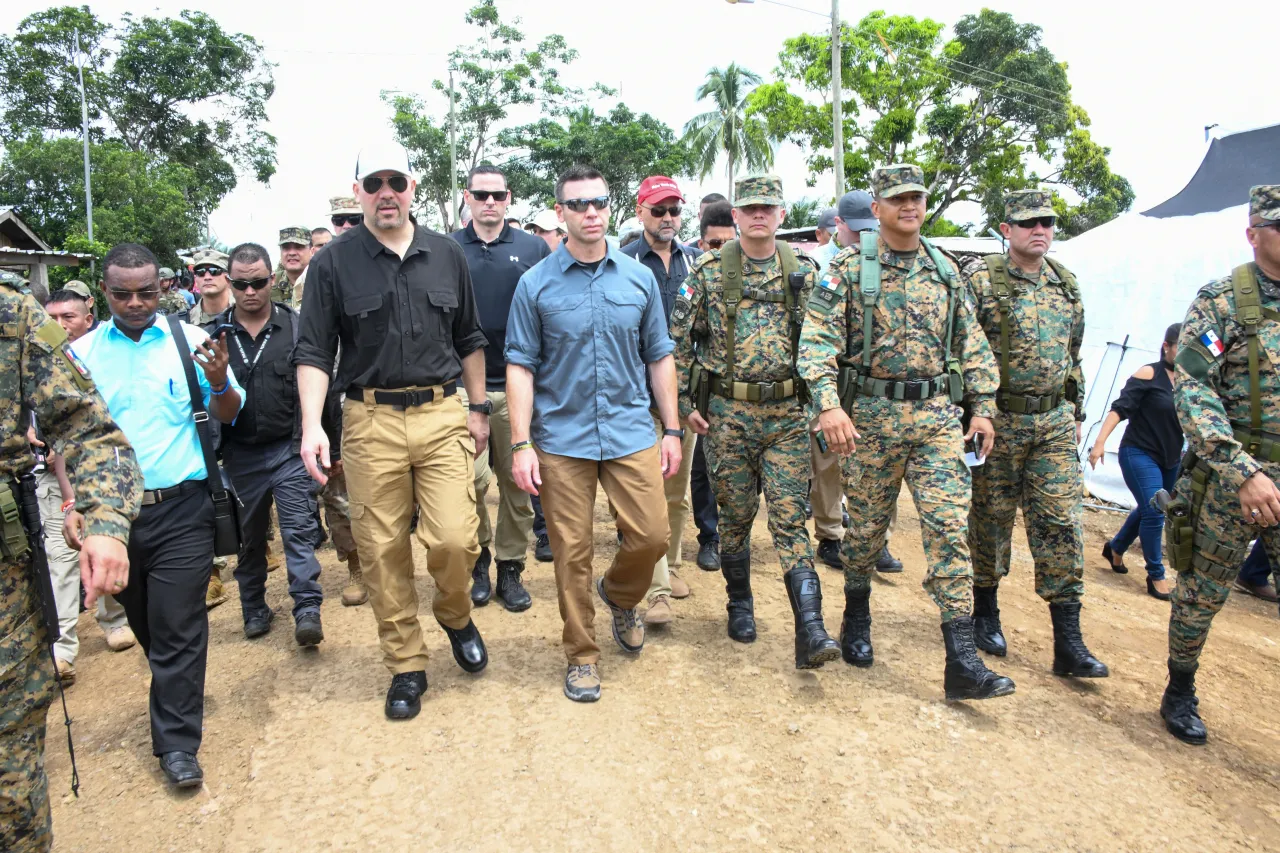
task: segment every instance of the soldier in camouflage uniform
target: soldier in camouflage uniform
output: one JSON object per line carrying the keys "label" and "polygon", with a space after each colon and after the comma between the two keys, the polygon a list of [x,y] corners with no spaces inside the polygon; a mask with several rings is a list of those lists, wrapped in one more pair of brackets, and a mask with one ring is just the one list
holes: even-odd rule
{"label": "soldier in camouflage uniform", "polygon": [[[971,494],[970,475],[963,458],[963,440],[979,433],[990,448],[998,369],[964,286],[944,256],[919,236],[928,206],[922,170],[913,164],[894,164],[873,171],[874,210],[881,232],[864,232],[862,245],[845,249],[836,256],[810,298],[800,344],[799,365],[829,450],[848,456],[843,465],[851,521],[841,551],[845,574],[846,607],[841,632],[842,655],[847,662],[864,667],[873,665],[869,609],[870,581],[903,480],[907,481],[918,510],[929,569],[923,584],[941,611],[946,657],[944,688],[948,700],[989,698],[1013,693],[1013,682],[988,670],[977,655],[972,632],[972,579],[966,517]],[[959,401],[972,406],[970,436],[961,435]]]}
{"label": "soldier in camouflage uniform", "polygon": [[1269,554],[1280,554],[1280,343],[1280,185],[1252,187],[1247,235],[1255,260],[1201,289],[1185,317],[1176,358],[1175,407],[1190,450],[1176,487],[1177,499],[1167,512],[1166,535],[1171,561],[1179,574],[1173,595],[1169,630],[1169,682],[1159,709],[1171,734],[1187,743],[1204,744],[1208,734],[1198,714],[1194,678],[1213,617],[1223,607],[1252,537],[1260,537]]}
{"label": "soldier in camouflage uniform", "polygon": [[293,306],[295,289],[301,295],[305,272],[311,256],[310,242],[311,238],[309,229],[302,227],[287,227],[279,230],[279,245],[281,253],[280,265],[276,272],[271,298],[275,302]]}
{"label": "soldier in camouflage uniform", "polygon": [[158,270],[158,281],[162,291],[159,301],[158,313],[165,315],[174,315],[185,321],[189,318],[189,307],[186,301],[178,291],[175,285],[175,276],[172,269],[165,267]]}
{"label": "soldier in camouflage uniform", "polygon": [[[128,580],[127,539],[142,498],[142,476],[130,446],[112,419],[83,366],[68,352],[65,333],[32,298],[6,282],[0,284],[0,478],[0,504],[16,508],[17,479],[35,464],[26,439],[26,412],[34,413],[50,441],[65,445],[68,467],[73,472],[78,508],[86,518],[88,535],[83,541],[81,565],[88,568],[86,584],[90,606],[99,594],[118,593]],[[53,697],[55,678],[48,635],[41,616],[27,542],[20,523],[4,521],[0,551],[0,849],[12,853],[49,850],[52,842],[44,753],[46,711]]]}
{"label": "soldier in camouflage uniform", "polygon": [[1000,363],[1000,389],[996,395],[995,442],[983,464],[972,469],[973,499],[969,516],[969,544],[974,570],[974,635],[977,648],[1003,657],[1008,650],[1000,625],[997,592],[999,580],[1009,573],[1012,535],[1018,506],[1023,508],[1027,538],[1034,559],[1037,594],[1048,602],[1054,633],[1054,671],[1057,675],[1099,678],[1110,674],[1082,642],[1079,619],[1083,589],[1082,477],[1076,451],[1083,414],[1084,382],[1079,363],[1085,317],[1074,275],[1046,255],[1052,243],[1056,216],[1049,191],[1032,189],[1013,192],[1005,200],[1005,220],[999,228],[1008,241],[1008,253],[976,260],[965,268],[978,319]]}
{"label": "soldier in camouflage uniform", "polygon": [[705,449],[719,508],[722,572],[726,581],[729,637],[740,642],[753,642],[756,636],[750,580],[750,534],[763,486],[771,532],[795,619],[796,668],[817,668],[839,656],[839,647],[822,626],[821,591],[805,521],[804,503],[810,471],[807,419],[795,370],[795,350],[803,308],[814,285],[815,264],[773,238],[785,214],[781,181],[774,176],[744,178],[736,183],[734,217],[742,237],[700,257],[679,292],[671,317],[671,334],[674,342],[681,417],[707,439]]}

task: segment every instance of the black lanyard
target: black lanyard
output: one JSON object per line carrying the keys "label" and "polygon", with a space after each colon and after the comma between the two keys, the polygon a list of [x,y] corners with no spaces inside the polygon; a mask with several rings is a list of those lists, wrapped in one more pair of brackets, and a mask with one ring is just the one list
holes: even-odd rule
{"label": "black lanyard", "polygon": [[240,355],[242,362],[247,369],[246,382],[251,377],[257,364],[268,344],[275,327],[269,327],[266,333],[256,351],[252,362],[248,359],[238,334],[234,335],[234,339]]}

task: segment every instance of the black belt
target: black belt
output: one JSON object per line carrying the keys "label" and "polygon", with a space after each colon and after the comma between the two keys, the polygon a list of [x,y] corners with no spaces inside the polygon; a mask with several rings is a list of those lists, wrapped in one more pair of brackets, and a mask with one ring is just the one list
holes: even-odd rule
{"label": "black belt", "polygon": [[352,386],[345,392],[348,398],[363,402],[367,392],[372,392],[374,402],[383,405],[389,405],[396,409],[401,410],[433,402],[438,397],[442,399],[457,393],[457,381],[452,381],[432,388],[403,391],[386,391],[375,389],[368,389]]}
{"label": "black belt", "polygon": [[153,490],[147,490],[143,492],[142,505],[147,506],[156,504],[175,499],[184,494],[189,494],[196,491],[203,492],[207,491],[207,479],[202,479],[193,481],[185,481],[172,487]]}
{"label": "black belt", "polygon": [[1063,397],[1060,391],[1047,395],[1040,396],[1032,395],[1017,395],[999,391],[996,398],[997,408],[1002,411],[1020,414],[1040,414],[1052,411],[1062,402]]}

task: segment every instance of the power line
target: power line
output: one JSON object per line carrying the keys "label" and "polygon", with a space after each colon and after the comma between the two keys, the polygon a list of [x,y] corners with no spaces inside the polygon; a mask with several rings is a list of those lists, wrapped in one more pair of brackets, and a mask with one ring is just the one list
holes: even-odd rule
{"label": "power line", "polygon": [[778,0],[761,0],[761,2],[781,7],[804,12],[822,17],[829,21],[831,17],[830,14],[782,2]]}

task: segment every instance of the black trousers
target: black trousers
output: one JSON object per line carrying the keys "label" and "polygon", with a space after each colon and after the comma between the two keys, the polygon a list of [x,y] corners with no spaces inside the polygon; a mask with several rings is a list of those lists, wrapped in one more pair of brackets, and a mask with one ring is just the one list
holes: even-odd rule
{"label": "black trousers", "polygon": [[697,538],[700,546],[709,542],[718,543],[718,511],[703,448],[704,436],[699,436],[695,444],[694,457],[691,469],[691,499],[694,522],[699,532]]}
{"label": "black trousers", "polygon": [[201,742],[209,629],[204,597],[212,569],[214,536],[214,509],[205,480],[183,482],[179,497],[143,507],[132,528],[128,545],[130,565],[128,586],[116,597],[125,609],[130,626],[147,656],[152,675],[149,706],[154,755],[175,751],[197,753]]}
{"label": "black trousers", "polygon": [[540,497],[537,495],[531,495],[531,502],[535,515],[534,517],[533,532],[535,537],[539,537],[548,535],[545,517],[543,513]]}

